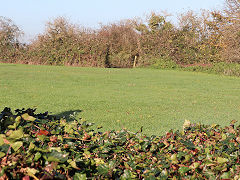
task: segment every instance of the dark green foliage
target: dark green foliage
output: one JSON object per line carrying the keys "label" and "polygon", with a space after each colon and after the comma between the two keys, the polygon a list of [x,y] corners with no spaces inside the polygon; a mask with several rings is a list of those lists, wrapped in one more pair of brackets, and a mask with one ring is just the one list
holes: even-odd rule
{"label": "dark green foliage", "polygon": [[0,115],[1,124],[0,145],[0,177],[5,178],[18,179],[31,177],[37,179],[68,179],[66,178],[81,179],[91,178],[98,179],[169,179],[167,178],[178,179],[189,178],[196,179],[238,179],[240,170],[239,164],[240,126],[235,125],[236,121],[232,121],[229,127],[222,128],[217,125],[206,126],[199,124],[192,124],[188,121],[185,121],[182,132],[177,131],[175,132],[171,131],[167,132],[165,136],[160,137],[154,136],[146,136],[140,132],[133,133],[126,130],[116,131],[112,131],[103,133],[89,129],[92,125],[80,120],[76,120],[69,122],[63,119],[57,119],[47,113],[39,114],[35,114],[33,109],[21,110],[17,110],[14,115],[9,108],[5,108]]}
{"label": "dark green foliage", "polygon": [[220,63],[206,64],[202,64],[179,68],[180,70],[189,71],[204,72],[217,74],[221,74],[231,76],[240,76],[240,65],[237,63],[230,63],[218,62]]}

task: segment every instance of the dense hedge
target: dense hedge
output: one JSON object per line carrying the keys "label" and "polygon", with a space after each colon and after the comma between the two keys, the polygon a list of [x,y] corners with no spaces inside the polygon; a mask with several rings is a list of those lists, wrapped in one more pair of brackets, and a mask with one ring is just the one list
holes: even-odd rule
{"label": "dense hedge", "polygon": [[204,11],[197,13],[189,11],[177,16],[179,20],[177,23],[172,23],[165,14],[152,13],[145,18],[136,18],[104,25],[97,29],[93,29],[82,27],[72,23],[67,19],[63,17],[59,17],[51,21],[46,24],[46,30],[33,39],[29,44],[22,44],[18,39],[21,32],[17,26],[10,20],[0,16],[0,62],[35,64],[64,65],[79,66],[104,67],[125,67],[148,66],[155,63],[154,59],[160,59],[166,61],[170,60],[178,64],[213,63],[219,62],[236,63],[240,63],[240,31],[240,16],[239,12],[240,4],[240,0],[225,0],[225,4],[223,9],[219,11]]}
{"label": "dense hedge", "polygon": [[70,179],[85,179],[89,178],[98,179],[189,179],[239,179],[240,169],[240,126],[235,125],[236,121],[232,121],[229,127],[222,128],[217,125],[210,125],[192,124],[188,121],[185,121],[182,131],[169,131],[163,136],[146,136],[141,131],[133,133],[126,130],[116,131],[111,131],[102,133],[97,130],[94,131],[90,129],[91,125],[81,120],[77,120],[69,121],[51,116],[47,113],[35,114],[33,109],[21,110],[16,110],[14,115],[9,108],[5,108],[0,115],[1,132],[0,137],[0,177],[3,179]]}

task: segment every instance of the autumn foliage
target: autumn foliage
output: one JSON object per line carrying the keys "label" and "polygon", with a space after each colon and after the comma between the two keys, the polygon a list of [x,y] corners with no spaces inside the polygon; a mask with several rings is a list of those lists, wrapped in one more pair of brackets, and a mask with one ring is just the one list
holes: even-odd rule
{"label": "autumn foliage", "polygon": [[139,18],[126,20],[101,26],[97,29],[84,28],[72,23],[67,19],[63,17],[59,17],[47,23],[45,32],[39,35],[28,44],[21,44],[18,39],[21,32],[17,26],[13,24],[11,20],[1,17],[0,22],[0,62],[35,64],[62,65],[98,67],[128,67],[146,66],[168,62],[173,62],[179,65],[194,64],[210,64],[218,62],[239,63],[240,57],[240,30],[240,21],[239,8],[240,4],[239,0],[226,0],[224,8],[220,11],[202,11],[199,15],[191,10],[178,16],[178,24],[174,24],[169,20],[168,15],[152,13],[144,19]]}

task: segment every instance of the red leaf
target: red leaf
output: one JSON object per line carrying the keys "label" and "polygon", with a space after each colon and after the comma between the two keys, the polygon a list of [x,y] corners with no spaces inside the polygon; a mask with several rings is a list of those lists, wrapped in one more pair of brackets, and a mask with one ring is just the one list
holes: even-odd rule
{"label": "red leaf", "polygon": [[30,180],[30,177],[29,176],[25,176],[21,179],[24,180]]}
{"label": "red leaf", "polygon": [[50,133],[46,130],[41,130],[35,135],[39,136],[37,135],[44,135],[46,136]]}

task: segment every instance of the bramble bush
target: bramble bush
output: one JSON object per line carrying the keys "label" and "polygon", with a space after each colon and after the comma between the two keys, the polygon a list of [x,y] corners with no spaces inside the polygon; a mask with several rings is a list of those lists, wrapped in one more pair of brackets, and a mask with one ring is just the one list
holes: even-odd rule
{"label": "bramble bush", "polygon": [[75,119],[70,122],[63,118],[59,119],[46,113],[35,114],[35,109],[17,109],[13,114],[10,108],[5,108],[0,114],[0,179],[7,179],[90,179],[188,179],[239,179],[240,169],[240,125],[236,125],[236,121],[232,121],[229,127],[222,128],[215,124],[211,125],[193,124],[186,120],[183,125],[182,131],[169,131],[163,136],[147,136],[143,134],[141,130],[135,134],[124,129],[120,131],[110,131],[102,133],[97,130],[91,130],[92,124],[84,121]]}

